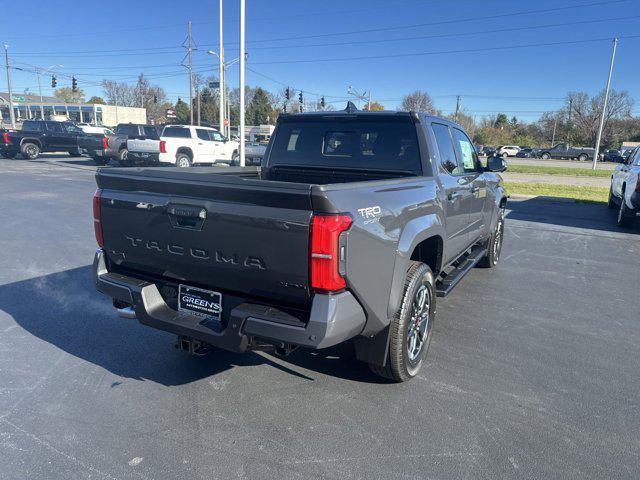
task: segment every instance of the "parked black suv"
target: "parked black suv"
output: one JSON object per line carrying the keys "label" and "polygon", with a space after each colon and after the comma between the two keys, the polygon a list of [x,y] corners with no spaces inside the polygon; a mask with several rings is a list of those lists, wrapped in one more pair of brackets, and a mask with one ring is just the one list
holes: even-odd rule
{"label": "parked black suv", "polygon": [[79,138],[97,135],[84,133],[78,126],[70,122],[45,121],[37,120],[28,120],[23,123],[22,129],[17,131],[9,130],[3,131],[0,143],[0,154],[6,158],[13,158],[20,152],[25,158],[34,159],[42,152],[58,152],[65,151],[74,156],[79,155],[78,142]]}

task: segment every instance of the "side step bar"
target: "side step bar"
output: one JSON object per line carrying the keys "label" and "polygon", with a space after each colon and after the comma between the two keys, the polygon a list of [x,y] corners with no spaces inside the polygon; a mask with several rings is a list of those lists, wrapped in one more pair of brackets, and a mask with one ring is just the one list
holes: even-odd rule
{"label": "side step bar", "polygon": [[436,282],[436,291],[437,297],[446,297],[460,281],[487,253],[487,249],[482,247],[476,247],[467,255],[457,262],[457,264],[450,272],[443,276],[440,280]]}

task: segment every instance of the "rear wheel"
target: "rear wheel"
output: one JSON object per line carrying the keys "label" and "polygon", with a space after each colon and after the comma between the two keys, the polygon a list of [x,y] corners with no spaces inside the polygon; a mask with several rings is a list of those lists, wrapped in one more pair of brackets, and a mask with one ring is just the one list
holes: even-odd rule
{"label": "rear wheel", "polygon": [[239,164],[239,153],[236,151],[234,151],[232,155],[231,160],[230,166],[238,166]]}
{"label": "rear wheel", "polygon": [[423,263],[412,261],[406,275],[404,290],[401,307],[390,323],[389,342],[387,362],[386,366],[369,365],[373,372],[381,376],[397,382],[403,382],[409,380],[418,374],[425,359],[431,338],[436,311],[436,301],[434,276],[429,267]]}
{"label": "rear wheel", "polygon": [[40,152],[40,148],[36,143],[27,142],[22,144],[21,148],[21,152],[24,157],[31,160],[35,159],[39,156]]}
{"label": "rear wheel", "polygon": [[81,153],[79,149],[73,149],[68,152],[70,156],[74,157],[81,156]]}
{"label": "rear wheel", "polygon": [[508,152],[507,154],[506,152],[502,154],[502,158],[505,159],[509,158],[508,157]]}
{"label": "rear wheel", "polygon": [[586,161],[588,158],[588,156],[584,154],[580,154],[582,155],[579,155],[578,160],[582,162]]}
{"label": "rear wheel", "polygon": [[504,235],[504,226],[505,212],[503,207],[499,211],[496,227],[489,240],[487,243],[487,254],[478,262],[478,266],[485,268],[492,268],[496,266],[499,260],[502,248]]}
{"label": "rear wheel", "polygon": [[551,158],[549,154],[547,153],[543,153],[541,156],[542,159],[545,160],[549,160]]}
{"label": "rear wheel", "polygon": [[183,168],[186,168],[191,166],[191,158],[188,154],[184,153],[178,153],[176,156],[176,166]]}
{"label": "rear wheel", "polygon": [[126,148],[122,148],[124,149],[119,150],[118,155],[118,161],[122,163],[126,162],[128,158],[128,151]]}

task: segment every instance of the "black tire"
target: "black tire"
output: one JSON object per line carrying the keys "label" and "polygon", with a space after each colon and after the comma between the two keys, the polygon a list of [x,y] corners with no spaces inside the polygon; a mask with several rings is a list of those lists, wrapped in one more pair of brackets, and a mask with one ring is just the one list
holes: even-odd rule
{"label": "black tire", "polygon": [[541,159],[545,160],[549,160],[551,158],[549,154],[545,152],[541,155]]}
{"label": "black tire", "polygon": [[[378,375],[396,382],[402,382],[410,380],[419,373],[427,353],[432,334],[436,311],[436,296],[434,276],[429,267],[423,263],[412,261],[407,272],[404,287],[404,291],[401,306],[391,321],[389,333],[390,337],[387,362],[386,366],[370,365],[371,370]],[[416,308],[421,308],[420,312],[416,313]]]}
{"label": "black tire", "polygon": [[624,190],[623,192],[623,196],[620,202],[617,219],[617,225],[622,228],[627,228],[632,226],[635,220],[636,212],[633,210],[627,207],[626,202],[624,198]]}
{"label": "black tire", "polygon": [[73,149],[68,152],[70,156],[74,157],[81,156],[81,153],[79,149]]}
{"label": "black tire", "polygon": [[230,166],[239,166],[239,153],[236,151],[234,151],[231,158]]}
{"label": "black tire", "polygon": [[183,168],[187,168],[192,166],[192,160],[190,156],[186,153],[182,152],[176,155],[176,166]]}
{"label": "black tire", "polygon": [[477,266],[484,268],[492,268],[496,266],[500,258],[504,236],[504,231],[505,213],[504,208],[501,208],[498,214],[498,218],[495,230],[491,235],[487,243],[487,254],[478,262]]}
{"label": "black tire", "polygon": [[618,205],[615,199],[614,198],[612,190],[612,186],[611,185],[609,192],[607,206],[610,209],[614,209],[618,207]]}
{"label": "black tire", "polygon": [[103,166],[106,165],[107,161],[109,160],[104,157],[98,157],[96,156],[92,158],[95,164],[99,166]]}
{"label": "black tire", "polygon": [[584,154],[580,154],[582,155],[579,155],[578,159],[580,162],[584,162],[585,161],[588,159],[588,156]]}
{"label": "black tire", "polygon": [[16,157],[18,152],[2,152],[0,154],[3,158],[12,159]]}
{"label": "black tire", "polygon": [[507,154],[506,152],[502,154],[502,158],[505,159],[509,158],[508,157],[508,152]]}
{"label": "black tire", "polygon": [[21,154],[26,158],[30,160],[34,160],[39,156],[40,152],[40,147],[35,143],[30,142],[26,142],[21,145]]}
{"label": "black tire", "polygon": [[118,161],[122,163],[126,163],[128,158],[128,151],[126,148],[122,148],[124,149],[119,150],[118,155]]}

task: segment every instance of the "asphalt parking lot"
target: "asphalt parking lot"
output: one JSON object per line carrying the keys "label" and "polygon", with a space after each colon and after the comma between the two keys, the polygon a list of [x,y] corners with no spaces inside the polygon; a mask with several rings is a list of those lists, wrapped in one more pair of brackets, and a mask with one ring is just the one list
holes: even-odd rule
{"label": "asphalt parking lot", "polygon": [[640,477],[640,295],[640,226],[623,232],[615,226],[615,214],[598,204],[522,200],[510,201],[503,257],[497,270],[473,270],[450,296],[438,303],[438,316],[428,362],[420,377],[401,385],[383,383],[343,347],[318,352],[298,351],[284,360],[265,353],[234,354],[219,352],[204,358],[191,358],[173,349],[174,337],[116,316],[108,299],[93,290],[90,266],[95,248],[91,217],[91,196],[95,188],[91,160],[46,156],[36,161],[0,160],[0,471],[6,479],[109,479],[314,478],[631,479]]}

